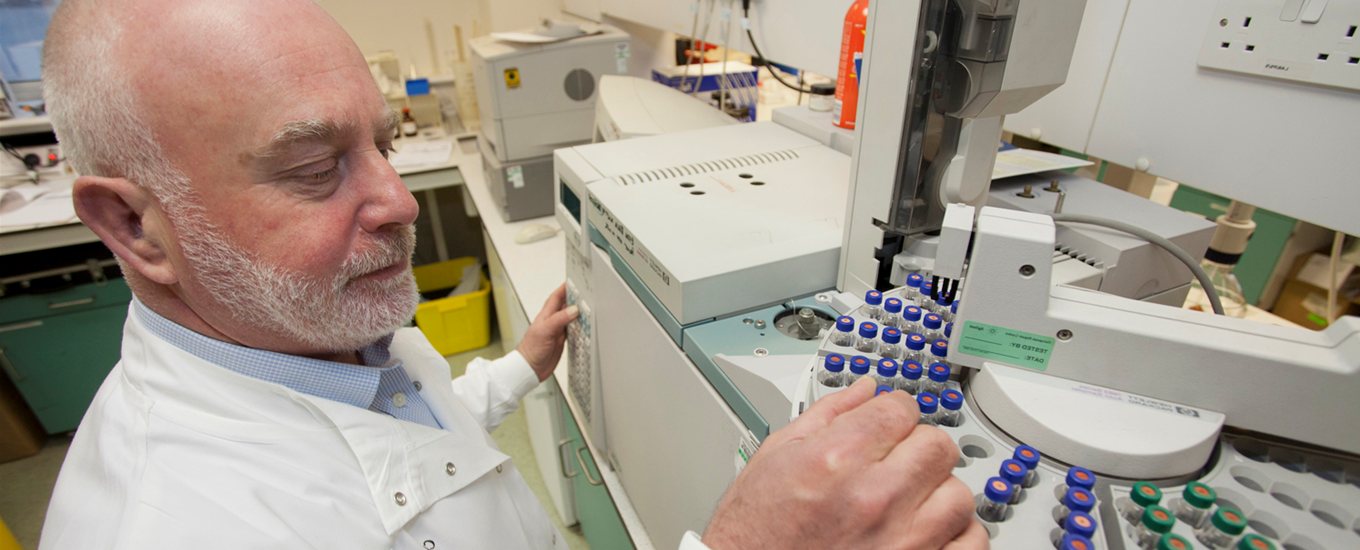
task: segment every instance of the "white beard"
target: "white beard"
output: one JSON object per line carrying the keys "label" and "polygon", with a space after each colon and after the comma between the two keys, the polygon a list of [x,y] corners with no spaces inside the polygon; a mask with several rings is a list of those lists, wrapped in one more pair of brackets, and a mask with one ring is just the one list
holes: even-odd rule
{"label": "white beard", "polygon": [[[343,352],[356,350],[375,341],[407,323],[411,318],[420,299],[409,264],[415,245],[414,227],[410,226],[375,240],[377,245],[349,257],[335,274],[303,274],[266,264],[220,237],[221,233],[203,218],[201,212],[179,212],[177,217],[181,248],[199,282],[234,319],[321,352]],[[382,281],[354,280],[360,276],[404,260],[408,262],[407,272]]]}

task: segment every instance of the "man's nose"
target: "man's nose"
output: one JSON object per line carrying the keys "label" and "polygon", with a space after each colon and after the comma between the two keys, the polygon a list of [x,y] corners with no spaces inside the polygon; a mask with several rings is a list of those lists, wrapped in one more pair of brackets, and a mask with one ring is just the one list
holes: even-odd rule
{"label": "man's nose", "polygon": [[353,176],[360,178],[365,189],[365,202],[359,214],[361,227],[366,231],[372,233],[388,232],[396,227],[414,224],[419,212],[419,205],[389,162],[379,152],[375,151],[370,154],[365,154]]}

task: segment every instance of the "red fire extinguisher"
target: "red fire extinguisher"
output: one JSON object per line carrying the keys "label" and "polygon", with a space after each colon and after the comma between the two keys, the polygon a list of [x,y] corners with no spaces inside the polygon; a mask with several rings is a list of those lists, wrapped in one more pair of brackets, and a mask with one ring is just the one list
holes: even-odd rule
{"label": "red fire extinguisher", "polygon": [[869,0],[855,0],[845,15],[833,112],[834,123],[841,128],[854,129],[856,120],[860,70],[864,47],[869,4]]}

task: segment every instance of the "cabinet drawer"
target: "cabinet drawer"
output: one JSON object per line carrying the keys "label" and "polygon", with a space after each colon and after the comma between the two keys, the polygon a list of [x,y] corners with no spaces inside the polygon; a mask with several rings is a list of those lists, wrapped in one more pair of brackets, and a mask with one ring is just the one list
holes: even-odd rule
{"label": "cabinet drawer", "polygon": [[124,280],[120,278],[99,283],[81,285],[70,289],[40,294],[29,294],[0,298],[0,333],[3,333],[8,325],[54,315],[84,311],[111,306],[127,304],[131,298],[131,293]]}

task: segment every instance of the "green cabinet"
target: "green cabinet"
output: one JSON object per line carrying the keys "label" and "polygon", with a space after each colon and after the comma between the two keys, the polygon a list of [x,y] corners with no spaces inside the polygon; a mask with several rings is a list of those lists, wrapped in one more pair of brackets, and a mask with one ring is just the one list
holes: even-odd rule
{"label": "green cabinet", "polygon": [[[1293,233],[1296,220],[1274,212],[1258,208],[1253,216],[1257,226],[1240,261],[1234,269],[1234,273],[1243,287],[1244,296],[1249,303],[1257,304],[1286,245]],[[1170,203],[1173,208],[1202,215],[1212,221],[1225,212],[1231,200],[1181,184],[1177,189]]]}
{"label": "green cabinet", "polygon": [[131,294],[123,279],[112,279],[104,282],[87,284],[56,292],[0,298],[0,368],[13,382],[48,433],[64,433],[76,428],[105,377],[119,359],[122,330]]}
{"label": "green cabinet", "polygon": [[635,548],[612,499],[602,481],[601,474],[590,453],[567,405],[559,392],[560,403],[567,442],[563,446],[565,468],[576,471],[571,474],[577,518],[583,533],[591,548],[595,550],[619,550]]}

